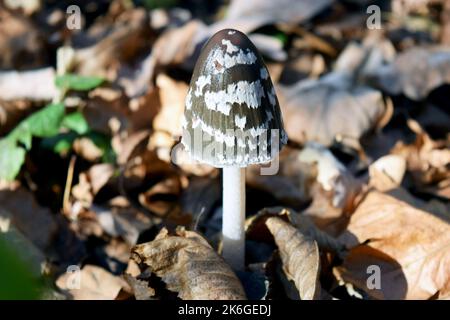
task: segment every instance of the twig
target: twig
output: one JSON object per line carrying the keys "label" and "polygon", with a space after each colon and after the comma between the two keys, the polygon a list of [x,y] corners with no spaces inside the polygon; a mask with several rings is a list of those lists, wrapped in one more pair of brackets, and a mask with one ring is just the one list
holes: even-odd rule
{"label": "twig", "polygon": [[64,190],[63,203],[63,212],[66,216],[70,217],[70,206],[69,199],[73,180],[74,166],[75,168],[76,155],[72,155],[69,165],[67,175],[66,182]]}

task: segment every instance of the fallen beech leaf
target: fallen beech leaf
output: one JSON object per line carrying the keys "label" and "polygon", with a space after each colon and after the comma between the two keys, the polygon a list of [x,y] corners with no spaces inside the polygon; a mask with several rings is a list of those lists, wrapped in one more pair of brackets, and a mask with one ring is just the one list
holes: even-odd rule
{"label": "fallen beech leaf", "polygon": [[[338,239],[350,247],[369,241],[366,248],[354,249],[344,261],[343,265],[336,270],[344,280],[352,283],[367,292],[370,296],[380,299],[427,299],[438,293],[443,296],[448,295],[450,291],[450,220],[442,216],[438,217],[431,213],[420,210],[390,196],[373,190],[366,197],[353,214],[347,229]],[[371,290],[367,288],[367,262],[381,267],[381,290]]]}
{"label": "fallen beech leaf", "polygon": [[418,186],[434,183],[450,178],[450,173],[448,169],[450,162],[450,151],[448,147],[448,143],[444,141],[434,141],[421,127],[415,120],[409,119],[407,123],[409,127],[416,133],[416,140],[411,144],[405,144],[402,142],[398,142],[392,150],[391,152],[402,157],[406,160],[408,171],[410,171],[415,181]]}
{"label": "fallen beech leaf", "polygon": [[144,130],[133,133],[124,139],[120,139],[114,140],[113,138],[112,145],[117,155],[117,162],[122,165],[126,164],[132,157],[141,152],[145,149],[149,139],[150,131],[148,130]]}
{"label": "fallen beech leaf", "polygon": [[293,279],[298,290],[301,300],[310,300],[317,299],[320,293],[320,285],[318,280],[320,269],[320,261],[317,243],[313,240],[305,236],[294,227],[278,217],[272,217],[267,219],[266,224],[270,231],[273,235],[276,243],[280,251],[280,255],[283,262],[283,267],[285,272],[289,278]]}
{"label": "fallen beech leaf", "polygon": [[360,187],[358,183],[346,169],[344,165],[339,162],[327,148],[317,143],[311,142],[306,144],[305,148],[299,152],[298,158],[300,162],[317,165],[317,175],[316,179],[325,191],[333,191],[332,203],[334,207],[342,208],[353,199],[351,199]]}
{"label": "fallen beech leaf", "polygon": [[15,14],[2,8],[0,11],[0,48],[3,48],[0,60],[0,69],[32,69],[46,64],[48,57],[44,35],[40,31],[31,19],[19,14]]}
{"label": "fallen beech leaf", "polygon": [[369,184],[374,187],[378,190],[383,192],[400,186],[404,175],[406,170],[406,161],[402,157],[395,155],[388,155],[382,157],[369,166],[369,171],[370,179]]}
{"label": "fallen beech leaf", "polygon": [[178,212],[180,211],[180,207],[178,203],[178,199],[181,193],[181,182],[178,176],[170,176],[158,182],[149,189],[143,193],[139,194],[139,200],[140,204],[154,213],[158,216],[164,217],[168,217],[176,211]]}
{"label": "fallen beech leaf", "polygon": [[165,228],[153,241],[135,246],[132,251],[132,259],[150,270],[164,281],[168,290],[178,293],[179,297],[184,300],[223,300],[246,299],[245,294],[241,284],[236,276],[224,261],[198,233],[178,229],[176,235],[169,235]]}
{"label": "fallen beech leaf", "polygon": [[[263,34],[254,33],[249,36],[250,40],[254,43],[258,50],[262,55],[267,57],[275,61],[279,61],[280,62],[285,61],[287,57],[287,53],[283,49],[283,44],[282,40],[272,36],[268,36]],[[273,79],[272,74],[271,77]]]}
{"label": "fallen beech leaf", "polygon": [[73,144],[73,148],[76,153],[85,159],[93,162],[101,158],[103,154],[103,150],[102,150],[90,139],[86,137],[82,137],[76,139]]}
{"label": "fallen beech leaf", "polygon": [[331,73],[317,80],[305,80],[289,87],[278,85],[277,92],[282,110],[285,127],[290,139],[298,142],[315,141],[327,146],[338,140],[356,149],[359,147],[359,140],[363,134],[377,127],[387,111],[381,92],[365,86],[354,86],[345,74]]}
{"label": "fallen beech leaf", "polygon": [[185,102],[185,98],[188,90],[188,86],[185,82],[176,81],[161,73],[156,79],[156,83],[159,89],[162,109],[154,119],[153,124],[154,131],[164,131],[174,136],[181,136],[181,122],[182,120]]}
{"label": "fallen beech leaf", "polygon": [[117,296],[122,288],[126,286],[126,282],[119,277],[113,275],[104,269],[94,265],[85,265],[80,272],[80,288],[70,288],[72,284],[71,281],[74,273],[65,273],[56,280],[56,284],[60,289],[66,291],[75,300],[114,300]]}
{"label": "fallen beech leaf", "polygon": [[125,274],[124,277],[125,281],[129,284],[133,292],[134,296],[136,300],[152,300],[154,295],[155,295],[155,290],[152,288],[148,286],[148,282],[144,280],[140,280],[128,274]]}
{"label": "fallen beech leaf", "polygon": [[228,9],[226,19],[217,23],[211,27],[218,30],[231,26],[243,32],[250,32],[258,28],[263,26],[282,22],[292,24],[297,24],[311,18],[327,7],[332,4],[333,0],[306,0],[302,1],[290,0],[283,0],[276,2],[268,0],[251,0],[243,2],[238,0],[233,0]]}
{"label": "fallen beech leaf", "polygon": [[10,213],[11,223],[37,247],[44,252],[49,249],[57,234],[58,226],[52,213],[49,209],[39,206],[35,200],[33,194],[21,187],[10,190],[6,189],[0,190],[0,208],[3,209],[0,213],[0,217],[6,212]]}
{"label": "fallen beech leaf", "polygon": [[[152,52],[143,60],[140,73],[132,80],[133,88],[127,90],[131,96],[136,97],[143,95],[147,91],[149,86],[151,87],[152,83],[156,77],[156,69],[170,65],[174,65],[185,64],[190,71],[194,68],[195,59],[190,58],[194,53],[197,43],[204,38],[203,34],[207,30],[207,26],[199,20],[192,20],[181,27],[177,28],[172,28],[163,33],[155,42],[152,48]],[[195,40],[197,35],[201,35],[199,40]]]}
{"label": "fallen beech leaf", "polygon": [[57,89],[54,83],[55,79],[55,72],[52,67],[28,71],[24,71],[20,72],[16,71],[0,72],[0,95],[3,100],[11,100],[28,99],[33,101],[52,100],[57,94]]}
{"label": "fallen beech leaf", "polygon": [[334,253],[341,257],[345,254],[346,249],[345,246],[327,233],[318,228],[314,223],[310,217],[282,207],[269,207],[261,210],[255,215],[246,220],[246,233],[248,238],[252,240],[267,242],[271,242],[273,239],[265,223],[269,217],[277,217],[288,222],[297,228],[303,235],[316,241],[320,249],[326,251]]}
{"label": "fallen beech leaf", "polygon": [[180,200],[183,212],[192,216],[194,225],[192,227],[194,230],[206,220],[206,218],[210,216],[215,206],[220,202],[222,195],[220,180],[209,177],[192,177],[187,188],[183,192]]}
{"label": "fallen beech leaf", "polygon": [[96,205],[92,205],[89,210],[95,213],[96,218],[105,233],[113,237],[122,237],[128,244],[133,245],[137,242],[139,235],[144,231],[149,229],[158,222],[155,218],[143,213],[127,204],[127,206],[117,206],[113,204],[116,198],[111,200],[110,206],[106,207]]}
{"label": "fallen beech leaf", "polygon": [[253,169],[248,170],[247,175],[248,179],[246,180],[247,185],[258,190],[264,191],[270,194],[283,204],[296,208],[300,208],[304,204],[307,202],[307,197],[302,191],[298,189],[297,185],[292,180],[287,177],[275,175],[260,175],[259,171],[260,167],[256,167]]}
{"label": "fallen beech leaf", "polygon": [[98,164],[94,165],[90,168],[88,172],[89,180],[91,184],[93,194],[96,195],[110,180],[114,174],[114,169],[113,165],[107,163]]}
{"label": "fallen beech leaf", "polygon": [[384,90],[393,95],[404,94],[412,100],[420,100],[424,98],[434,89],[444,84],[450,83],[450,50],[445,47],[434,47],[426,48],[414,47],[398,55],[392,63],[384,66],[380,66],[372,75],[378,85]]}
{"label": "fallen beech leaf", "polygon": [[[76,67],[75,73],[86,76],[99,76],[107,78],[111,73],[109,69],[120,66],[119,61],[123,63],[131,57],[136,56],[146,43],[149,31],[148,16],[143,8],[138,8],[131,10],[124,10],[114,19],[112,28],[108,25],[109,30],[104,30],[94,35],[84,34],[80,34],[76,40],[82,44],[83,48],[75,50],[74,63]],[[91,26],[88,31],[94,30],[98,32],[101,27]],[[92,43],[93,39],[97,41],[92,45],[86,47],[86,43]],[[99,20],[99,25],[103,22]]]}

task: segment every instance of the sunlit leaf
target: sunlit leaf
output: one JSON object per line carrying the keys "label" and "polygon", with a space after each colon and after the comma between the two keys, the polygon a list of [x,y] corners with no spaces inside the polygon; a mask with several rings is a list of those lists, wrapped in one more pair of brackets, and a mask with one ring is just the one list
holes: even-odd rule
{"label": "sunlit leaf", "polygon": [[83,76],[72,74],[67,74],[60,76],[56,77],[55,82],[56,86],[60,88],[76,90],[85,91],[93,89],[97,87],[103,83],[104,79],[100,77]]}
{"label": "sunlit leaf", "polygon": [[62,121],[62,126],[68,129],[70,129],[74,131],[79,134],[84,134],[88,132],[89,128],[89,126],[85,118],[81,112],[75,112],[65,116]]}
{"label": "sunlit leaf", "polygon": [[18,146],[13,140],[6,138],[1,140],[0,141],[0,179],[4,179],[8,181],[12,181],[17,176],[24,161],[25,157],[25,151],[22,147]]}

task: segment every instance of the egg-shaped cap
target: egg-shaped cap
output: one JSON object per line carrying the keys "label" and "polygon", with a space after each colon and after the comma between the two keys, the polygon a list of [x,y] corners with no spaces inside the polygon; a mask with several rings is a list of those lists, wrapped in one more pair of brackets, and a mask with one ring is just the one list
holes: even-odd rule
{"label": "egg-shaped cap", "polygon": [[246,35],[236,30],[230,29],[224,29],[212,36],[203,48],[196,63],[185,103],[182,143],[193,159],[216,167],[235,166],[244,167],[251,164],[263,163],[271,161],[287,141],[277,97],[268,70],[256,48]]}

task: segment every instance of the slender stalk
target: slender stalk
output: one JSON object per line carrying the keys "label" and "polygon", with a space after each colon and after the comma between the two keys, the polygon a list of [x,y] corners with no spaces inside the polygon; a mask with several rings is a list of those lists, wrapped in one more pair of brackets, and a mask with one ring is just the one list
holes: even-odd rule
{"label": "slender stalk", "polygon": [[244,228],[245,216],[245,168],[235,167],[225,167],[223,170],[223,219],[222,232],[223,240],[222,255],[229,265],[235,270],[244,270],[245,264],[245,232]]}

